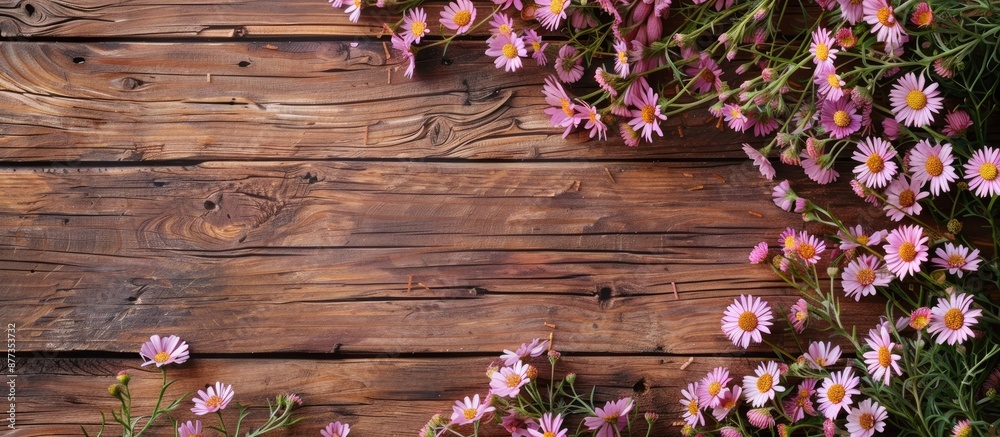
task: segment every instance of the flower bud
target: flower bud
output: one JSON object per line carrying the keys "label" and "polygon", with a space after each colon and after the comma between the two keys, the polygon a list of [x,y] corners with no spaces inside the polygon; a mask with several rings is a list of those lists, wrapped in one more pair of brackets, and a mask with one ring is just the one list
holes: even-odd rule
{"label": "flower bud", "polygon": [[550,364],[554,366],[561,356],[561,353],[556,350],[552,349],[550,349],[547,353],[548,361],[549,359]]}
{"label": "flower bud", "polygon": [[119,371],[116,377],[117,381],[122,384],[127,386],[130,380],[130,374],[125,370]]}
{"label": "flower bud", "polygon": [[538,374],[538,370],[535,366],[531,365],[528,365],[526,370],[526,374],[529,379],[534,380],[537,378]]}
{"label": "flower bud", "polygon": [[834,266],[831,266],[827,268],[827,275],[832,278],[837,276],[839,272],[839,268],[838,268]]}
{"label": "flower bud", "polygon": [[566,375],[565,380],[568,384],[572,385],[574,384],[577,377],[577,374],[573,373],[570,373]]}
{"label": "flower bud", "polygon": [[947,230],[953,234],[957,234],[961,232],[963,226],[962,222],[961,222],[956,219],[951,219],[947,224]]}
{"label": "flower bud", "polygon": [[108,389],[109,394],[113,397],[117,399],[122,399],[122,386],[119,384],[112,384]]}
{"label": "flower bud", "polygon": [[651,425],[655,423],[658,420],[659,416],[657,413],[653,412],[646,412],[645,414],[644,412],[644,417],[648,424]]}

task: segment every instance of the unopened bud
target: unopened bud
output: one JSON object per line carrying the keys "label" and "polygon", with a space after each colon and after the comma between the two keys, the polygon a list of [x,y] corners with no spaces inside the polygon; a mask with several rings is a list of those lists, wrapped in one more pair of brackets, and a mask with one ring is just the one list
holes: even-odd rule
{"label": "unopened bud", "polygon": [[130,374],[125,370],[121,370],[123,371],[118,372],[116,378],[118,382],[124,385],[128,385],[128,384],[130,380]]}
{"label": "unopened bud", "polygon": [[654,423],[658,420],[659,416],[657,413],[653,412],[647,412],[643,415],[648,424],[652,425]]}
{"label": "unopened bud", "polygon": [[538,370],[535,366],[529,365],[528,365],[526,370],[526,374],[529,379],[534,380],[537,378],[538,374]]}
{"label": "unopened bud", "polygon": [[577,377],[577,374],[573,373],[566,374],[565,381],[571,385],[574,384]]}
{"label": "unopened bud", "polygon": [[951,219],[947,224],[947,230],[953,234],[957,234],[961,232],[963,226],[962,222],[961,222],[956,219]]}
{"label": "unopened bud", "polygon": [[122,397],[122,386],[118,384],[112,384],[108,389],[109,394],[113,397],[119,399],[123,398]]}

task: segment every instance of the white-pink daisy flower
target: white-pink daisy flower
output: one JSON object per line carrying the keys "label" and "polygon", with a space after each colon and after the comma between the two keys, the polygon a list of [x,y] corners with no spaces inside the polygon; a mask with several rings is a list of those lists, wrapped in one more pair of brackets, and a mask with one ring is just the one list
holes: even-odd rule
{"label": "white-pink daisy flower", "polygon": [[821,259],[820,254],[824,252],[826,248],[825,242],[813,235],[811,235],[805,231],[801,231],[799,235],[795,238],[796,246],[795,255],[807,265],[814,265]]}
{"label": "white-pink daisy flower", "polygon": [[412,40],[409,40],[396,35],[392,35],[391,40],[393,48],[402,52],[403,58],[407,60],[407,67],[404,71],[404,77],[412,78],[415,68],[415,54],[411,51]]}
{"label": "white-pink daisy flower", "polygon": [[539,425],[538,429],[528,429],[528,433],[533,437],[565,437],[568,431],[568,430],[562,427],[563,418],[561,414],[544,413],[539,421]]}
{"label": "white-pink daisy flower", "polygon": [[703,378],[698,382],[697,393],[699,404],[707,408],[715,408],[719,406],[728,390],[727,385],[732,379],[729,375],[729,370],[724,367],[717,367],[711,371]]}
{"label": "white-pink daisy flower", "polygon": [[217,381],[214,386],[207,387],[207,390],[200,390],[197,392],[198,396],[192,399],[195,405],[191,410],[195,415],[203,415],[225,409],[234,396],[234,391],[231,385],[225,385]]}
{"label": "white-pink daisy flower", "polygon": [[177,432],[180,437],[202,437],[203,433],[202,428],[202,424],[199,419],[194,422],[188,421],[182,424],[177,428]]}
{"label": "white-pink daisy flower", "polygon": [[554,67],[560,80],[565,83],[574,83],[584,76],[584,69],[582,65],[582,57],[578,56],[579,52],[575,47],[569,44],[565,44],[560,49],[556,58]]}
{"label": "white-pink daisy flower", "polygon": [[945,125],[941,132],[950,137],[964,136],[968,128],[974,124],[971,118],[966,111],[959,109],[945,115]]}
{"label": "white-pink daisy flower", "polygon": [[785,412],[791,419],[792,424],[801,420],[807,416],[816,416],[816,411],[812,399],[813,394],[815,394],[815,386],[818,382],[818,379],[807,378],[802,380],[798,386],[798,392],[793,396],[786,396],[783,400],[783,408]]}
{"label": "white-pink daisy flower", "polygon": [[922,75],[918,76],[913,73],[907,73],[895,84],[890,92],[890,99],[892,110],[896,120],[909,127],[920,127],[928,125],[933,121],[934,115],[943,109],[943,99],[940,95],[937,82],[925,86],[925,79]]}
{"label": "white-pink daisy flower", "polygon": [[347,437],[350,432],[350,425],[346,423],[342,423],[339,421],[328,423],[328,425],[320,431],[321,437]]}
{"label": "white-pink daisy flower", "polygon": [[652,133],[655,131],[662,138],[663,133],[659,125],[661,121],[667,119],[666,115],[661,113],[661,106],[658,101],[658,94],[654,93],[652,89],[648,87],[643,90],[635,104],[637,108],[631,111],[632,119],[627,123],[637,131],[641,131],[642,136],[646,139],[647,142],[652,142]]}
{"label": "white-pink daisy flower", "polygon": [[968,182],[970,190],[974,190],[976,195],[980,197],[988,197],[1000,195],[1000,163],[1000,149],[995,149],[988,146],[974,152],[970,160],[964,167],[966,171],[965,178]]}
{"label": "white-pink daisy flower", "polygon": [[737,406],[742,396],[742,389],[739,385],[735,385],[725,390],[718,406],[712,409],[712,415],[719,421],[723,421],[726,416]]}
{"label": "white-pink daisy flower", "polygon": [[188,345],[177,336],[173,335],[162,338],[157,335],[152,335],[149,340],[140,347],[140,355],[144,360],[142,367],[153,363],[158,367],[172,363],[181,364],[187,361],[189,357]]}
{"label": "white-pink daisy flower", "polygon": [[[479,395],[475,394],[473,398],[465,397],[463,401],[456,401],[453,407],[453,413],[451,417],[451,422],[457,425],[462,425],[472,423],[481,419],[484,414],[495,411],[495,407],[489,406],[490,402],[481,403]],[[488,395],[487,400],[491,399]]]}
{"label": "white-pink daisy flower", "polygon": [[835,101],[831,100],[824,100],[820,114],[820,122],[824,129],[829,132],[831,138],[838,139],[844,138],[860,130],[861,126],[862,116],[858,112],[857,108],[848,96],[845,96],[840,99]]}
{"label": "white-pink daisy flower", "polygon": [[904,174],[900,174],[898,178],[892,181],[886,191],[886,203],[884,207],[887,216],[894,221],[900,221],[908,215],[912,216],[916,216],[920,214],[922,210],[922,206],[919,201],[930,196],[928,192],[920,191],[923,185],[923,181],[916,179],[910,179]]}
{"label": "white-pink daisy flower", "polygon": [[942,193],[950,191],[950,184],[956,181],[958,176],[953,165],[954,159],[952,152],[952,147],[949,143],[931,146],[929,140],[925,139],[918,142],[909,154],[909,167],[914,179],[930,182],[930,193],[936,196]]}
{"label": "white-pink daisy flower", "polygon": [[842,410],[849,411],[849,408],[852,403],[852,396],[862,393],[856,388],[859,384],[861,378],[854,376],[852,368],[846,368],[844,371],[831,373],[830,377],[824,379],[822,385],[817,391],[817,399],[819,403],[819,410],[824,413],[825,417],[832,420],[836,420],[838,413]]}
{"label": "white-pink daisy flower", "polygon": [[473,3],[469,0],[457,0],[450,3],[442,10],[440,24],[458,34],[463,34],[469,31],[476,18],[477,12]]}
{"label": "white-pink daisy flower", "polygon": [[697,394],[699,387],[699,383],[689,383],[686,389],[682,389],[682,397],[679,402],[684,406],[684,412],[682,417],[687,425],[694,426],[704,426],[705,420],[702,411],[703,406],[699,402]]}
{"label": "white-pink daisy flower", "polygon": [[418,7],[409,9],[404,19],[402,37],[407,40],[411,41],[416,44],[419,44],[423,36],[430,32],[427,23],[427,16],[424,9]]}
{"label": "white-pink daisy flower", "polygon": [[882,432],[885,427],[885,421],[888,417],[888,413],[884,407],[875,402],[870,399],[866,399],[858,403],[858,408],[850,408],[847,418],[847,422],[846,427],[851,437],[871,437],[877,432]]}
{"label": "white-pink daisy flower", "polygon": [[773,427],[775,424],[775,420],[771,413],[769,408],[756,408],[748,411],[747,416],[748,422],[752,425],[760,429],[765,429]]}
{"label": "white-pink daisy flower", "polygon": [[[606,402],[603,408],[595,408],[596,417],[593,416],[584,418],[584,425],[588,427],[591,431],[595,431],[595,437],[616,437],[624,429],[628,422],[628,416],[634,405],[633,398],[627,397],[614,402],[610,401]],[[704,425],[704,417],[700,420]],[[698,415],[702,414],[699,410]]]}
{"label": "white-pink daisy flower", "polygon": [[566,8],[571,2],[571,0],[536,0],[537,8],[535,13],[535,17],[547,30],[555,30],[560,26],[560,21],[567,18]]}
{"label": "white-pink daisy flower", "polygon": [[550,124],[553,126],[566,127],[563,135],[564,139],[579,122],[575,117],[575,105],[559,82],[555,77],[550,75],[546,79],[542,91],[545,96],[546,103],[551,106],[544,110],[544,113],[550,116]]}
{"label": "white-pink daisy flower", "polygon": [[623,39],[616,39],[613,46],[616,55],[614,71],[622,78],[626,78],[630,74],[629,51],[628,44]]}
{"label": "white-pink daisy flower", "polygon": [[935,251],[936,257],[932,259],[932,263],[942,268],[947,269],[949,273],[957,275],[959,278],[963,277],[963,271],[974,272],[978,270],[979,264],[982,260],[979,256],[979,249],[972,249],[970,254],[970,248],[960,245],[955,245],[949,242],[942,248],[938,247]]}
{"label": "white-pink daisy flower", "polygon": [[722,319],[722,330],[735,345],[746,349],[751,342],[758,343],[762,341],[762,333],[770,333],[769,328],[772,324],[773,316],[770,308],[767,302],[749,295],[741,295],[738,299],[734,299],[734,303],[728,306]]}
{"label": "white-pink daisy flower", "polygon": [[864,228],[859,224],[852,228],[848,228],[847,236],[842,231],[838,231],[838,236],[842,239],[839,248],[844,251],[864,246],[867,247],[873,246],[878,244],[888,235],[888,231],[884,230],[879,230],[871,232],[866,232]]}
{"label": "white-pink daisy flower", "polygon": [[867,370],[874,381],[882,381],[884,385],[890,385],[890,379],[894,370],[897,376],[902,374],[901,368],[897,365],[902,356],[893,353],[897,344],[891,341],[888,329],[884,326],[877,330],[871,330],[865,342],[873,349],[863,354]]}
{"label": "white-pink daisy flower", "polygon": [[491,393],[498,396],[515,398],[520,392],[521,387],[531,381],[527,374],[529,366],[525,364],[521,361],[517,361],[513,366],[505,366],[492,373],[490,383]]}
{"label": "white-pink daisy flower", "polygon": [[745,376],[743,380],[743,392],[744,396],[753,407],[760,407],[764,405],[769,401],[774,399],[775,393],[783,391],[784,387],[780,386],[780,374],[777,363],[770,361],[765,363],[760,363],[755,372],[755,376]]}
{"label": "white-pink daisy flower", "polygon": [[365,3],[361,0],[347,0],[348,6],[344,12],[349,15],[349,20],[352,22],[357,23],[360,17],[361,11]]}
{"label": "white-pink daisy flower", "polygon": [[835,345],[831,342],[826,342],[820,341],[818,342],[811,342],[806,353],[802,354],[806,361],[812,368],[821,370],[836,363],[839,359],[841,355],[841,349],[839,345]]}
{"label": "white-pink daisy flower", "polygon": [[800,298],[797,302],[790,307],[787,317],[795,332],[800,334],[804,331],[805,325],[809,319],[808,304],[805,299]]}
{"label": "white-pink daisy flower", "polygon": [[524,40],[527,47],[531,49],[531,56],[539,66],[543,66],[547,64],[547,58],[545,55],[545,50],[549,44],[545,42],[543,45],[542,38],[534,29],[524,29]]}
{"label": "white-pink daisy flower", "polygon": [[586,121],[583,128],[589,130],[589,138],[593,138],[596,136],[601,140],[606,140],[607,126],[601,119],[601,115],[595,107],[584,101],[578,101],[578,105],[574,116],[578,123]]}
{"label": "white-pink daisy flower", "polygon": [[765,242],[759,242],[754,248],[749,255],[748,258],[751,264],[759,264],[767,259],[768,251],[768,244]]}
{"label": "white-pink daisy flower", "polygon": [[761,174],[768,180],[773,180],[776,174],[774,169],[767,157],[759,151],[746,143],[743,143],[742,150],[746,153],[749,158],[753,160],[754,165],[758,167]]}
{"label": "white-pink daisy flower", "polygon": [[527,52],[523,39],[513,32],[507,35],[500,34],[493,37],[490,42],[488,48],[484,54],[495,57],[495,67],[498,69],[502,68],[508,72],[517,71],[522,65],[521,57],[527,57]]}
{"label": "white-pink daisy flower", "polygon": [[713,90],[718,91],[722,89],[722,82],[721,80],[722,70],[714,60],[706,53],[702,52],[699,57],[698,62],[690,65],[685,69],[685,73],[693,77],[692,91],[701,94],[710,92]]}
{"label": "white-pink daisy flower", "polygon": [[893,7],[885,0],[864,0],[862,5],[863,7],[863,18],[866,23],[873,26],[871,32],[876,34],[876,40],[884,43],[891,48],[901,47],[902,43],[906,37],[906,34],[902,24],[895,18]]}
{"label": "white-pink daisy flower", "polygon": [[958,421],[954,427],[952,428],[951,437],[968,437],[972,436],[972,429],[970,420],[964,419],[965,420]]}
{"label": "white-pink daisy flower", "polygon": [[884,188],[895,175],[897,170],[897,165],[892,159],[896,156],[896,152],[890,143],[880,138],[874,137],[866,137],[858,143],[858,150],[854,152],[853,159],[861,163],[852,170],[857,175],[857,179],[869,188]]}
{"label": "white-pink daisy flower", "polygon": [[832,65],[819,67],[814,77],[814,81],[818,88],[819,93],[825,100],[836,101],[845,96],[843,87],[847,84],[836,71],[834,67]]}
{"label": "white-pink daisy flower", "polygon": [[499,5],[501,10],[505,10],[510,8],[512,6],[519,11],[523,9],[523,4],[521,0],[493,0],[495,4]]}
{"label": "white-pink daisy flower", "polygon": [[840,52],[833,47],[834,40],[833,40],[829,31],[822,28],[817,28],[812,35],[812,42],[809,50],[813,57],[813,62],[819,67],[826,66],[833,67],[833,62],[836,58],[836,54]]}
{"label": "white-pink daisy flower", "polygon": [[545,353],[549,347],[549,341],[536,338],[529,343],[522,343],[520,347],[517,350],[513,351],[505,349],[500,357],[504,362],[504,366],[513,366],[519,361],[529,357],[538,357]]}
{"label": "white-pink daisy flower", "polygon": [[901,280],[908,275],[914,275],[920,271],[920,264],[928,259],[928,248],[926,244],[929,238],[925,236],[921,227],[916,225],[904,225],[890,232],[886,239],[886,244],[882,246],[886,254],[884,258],[888,269]]}
{"label": "white-pink daisy flower", "polygon": [[791,189],[789,180],[784,180],[774,187],[772,191],[773,202],[780,208],[789,212],[796,210],[795,212],[802,212],[797,210],[797,201],[801,198]]}
{"label": "white-pink daisy flower", "polygon": [[735,131],[742,132],[746,131],[750,126],[749,120],[742,110],[739,104],[731,103],[725,105],[723,108],[724,121],[728,124],[729,127]]}
{"label": "white-pink daisy flower", "polygon": [[883,287],[889,285],[894,277],[886,271],[880,259],[872,255],[864,254],[849,263],[842,273],[842,284],[846,297],[852,297],[858,302],[862,296],[867,296],[876,294],[876,286]]}
{"label": "white-pink daisy flower", "polygon": [[928,327],[928,333],[935,334],[935,341],[939,344],[947,344],[951,345],[964,343],[969,337],[975,337],[975,333],[969,328],[977,323],[977,319],[982,313],[982,309],[969,309],[974,300],[971,294],[963,293],[959,294],[953,294],[947,298],[940,298],[937,305],[931,311],[931,321]]}
{"label": "white-pink daisy flower", "polygon": [[[862,19],[864,11],[862,1],[858,0],[838,0],[841,10],[842,17],[852,26]],[[841,29],[851,30],[848,26]]]}

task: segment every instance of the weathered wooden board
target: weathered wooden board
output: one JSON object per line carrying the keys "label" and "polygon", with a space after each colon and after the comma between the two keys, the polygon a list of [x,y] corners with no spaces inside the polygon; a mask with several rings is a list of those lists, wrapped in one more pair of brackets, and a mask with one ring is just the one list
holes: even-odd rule
{"label": "weathered wooden board", "polygon": [[497,72],[480,43],[453,44],[447,55],[449,65],[443,65],[441,52],[433,49],[420,55],[415,80],[404,79],[400,56],[389,58],[382,43],[310,42],[197,43],[87,43],[5,42],[0,48],[0,161],[93,161],[442,158],[504,159],[606,159],[743,158],[738,145],[742,141],[730,131],[722,132],[706,110],[672,118],[663,124],[667,138],[629,149],[617,136],[606,142],[590,141],[585,131],[561,139],[562,130],[550,126],[541,89],[549,69],[530,65],[516,73]]}
{"label": "weathered wooden board", "polygon": [[[746,254],[760,239],[772,239],[781,226],[800,226],[799,218],[774,208],[767,193],[771,183],[753,175],[749,164],[621,164],[567,163],[504,164],[358,163],[211,163],[189,167],[82,169],[9,169],[0,175],[0,188],[8,195],[0,216],[0,269],[5,270],[4,317],[22,324],[20,345],[26,350],[127,350],[150,334],[167,331],[199,340],[203,349],[214,352],[480,352],[500,349],[513,338],[536,336],[546,322],[557,324],[569,351],[705,353],[737,351],[717,328],[721,311],[737,294],[754,292],[786,305],[791,297],[765,267],[747,265]],[[849,213],[853,199],[841,195],[830,205]],[[862,318],[878,309],[858,306]]]}
{"label": "weathered wooden board", "polygon": [[[218,381],[233,385],[237,401],[257,406],[250,423],[259,423],[265,399],[284,392],[300,393],[308,406],[301,411],[310,418],[298,425],[292,435],[316,435],[326,423],[337,420],[350,422],[353,435],[414,435],[434,413],[450,414],[455,400],[478,393],[483,396],[489,388],[484,371],[492,359],[488,356],[459,358],[434,357],[418,358],[394,358],[379,356],[361,359],[199,359],[196,355],[187,364],[170,367],[169,378],[180,380],[169,392],[176,396]],[[99,411],[108,412],[117,403],[106,391],[118,370],[127,369],[133,374],[132,393],[137,394],[136,411],[147,412],[153,407],[149,397],[159,388],[160,372],[136,369],[140,360],[70,359],[56,358],[23,360],[18,378],[18,431],[7,435],[24,436],[51,435],[80,435],[79,424],[95,431],[100,418]],[[680,392],[687,382],[699,379],[714,367],[727,366],[736,379],[752,370],[752,359],[697,357],[682,370],[689,357],[630,356],[612,357],[565,356],[557,365],[557,378],[569,373],[577,373],[577,389],[586,393],[597,385],[595,398],[599,403],[633,395],[639,412],[653,411],[661,415],[654,436],[679,429],[671,424],[681,416]],[[186,400],[175,415],[181,421],[197,419],[189,410],[193,403]],[[547,381],[550,369],[546,361],[536,361],[543,381]],[[200,418],[211,422],[217,420],[214,415]],[[154,435],[167,435],[167,430],[161,429]]]}

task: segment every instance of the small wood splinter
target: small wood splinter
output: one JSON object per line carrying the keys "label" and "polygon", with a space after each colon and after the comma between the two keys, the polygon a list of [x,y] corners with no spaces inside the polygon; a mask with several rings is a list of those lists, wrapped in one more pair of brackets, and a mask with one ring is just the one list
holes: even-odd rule
{"label": "small wood splinter", "polygon": [[556,325],[555,324],[547,323],[549,322],[544,322],[543,325],[547,327],[552,329],[556,329]]}
{"label": "small wood splinter", "polygon": [[713,172],[712,175],[723,183],[727,182],[726,181],[726,179],[716,173]]}
{"label": "small wood splinter", "polygon": [[416,284],[422,287],[427,291],[431,291],[431,289],[427,286],[424,284],[420,282],[419,282]]}
{"label": "small wood splinter", "polygon": [[747,211],[748,214],[758,218],[762,218],[763,216],[763,215],[757,212],[750,210]]}
{"label": "small wood splinter", "polygon": [[694,357],[692,356],[693,357],[689,357],[687,361],[683,364],[680,366],[679,370],[684,370],[694,361]]}
{"label": "small wood splinter", "polygon": [[413,280],[413,275],[410,275],[409,278],[407,286],[407,294],[409,294],[411,293]]}
{"label": "small wood splinter", "polygon": [[[366,125],[365,127],[365,131],[364,136],[363,145],[368,145],[369,135],[369,131],[370,125]],[[411,278],[412,280],[412,275]]]}
{"label": "small wood splinter", "polygon": [[687,190],[689,191],[694,191],[703,189],[705,187],[702,185],[699,185],[692,187]]}
{"label": "small wood splinter", "polygon": [[616,184],[617,183],[615,179],[610,171],[606,166],[604,169],[609,178],[610,178],[611,182]]}
{"label": "small wood splinter", "polygon": [[675,300],[679,300],[679,297],[677,289],[675,282],[671,282],[671,287],[672,285],[673,292],[675,299]]}
{"label": "small wood splinter", "polygon": [[211,83],[212,79],[211,77],[211,73],[208,73],[207,76],[206,81],[209,83]]}

